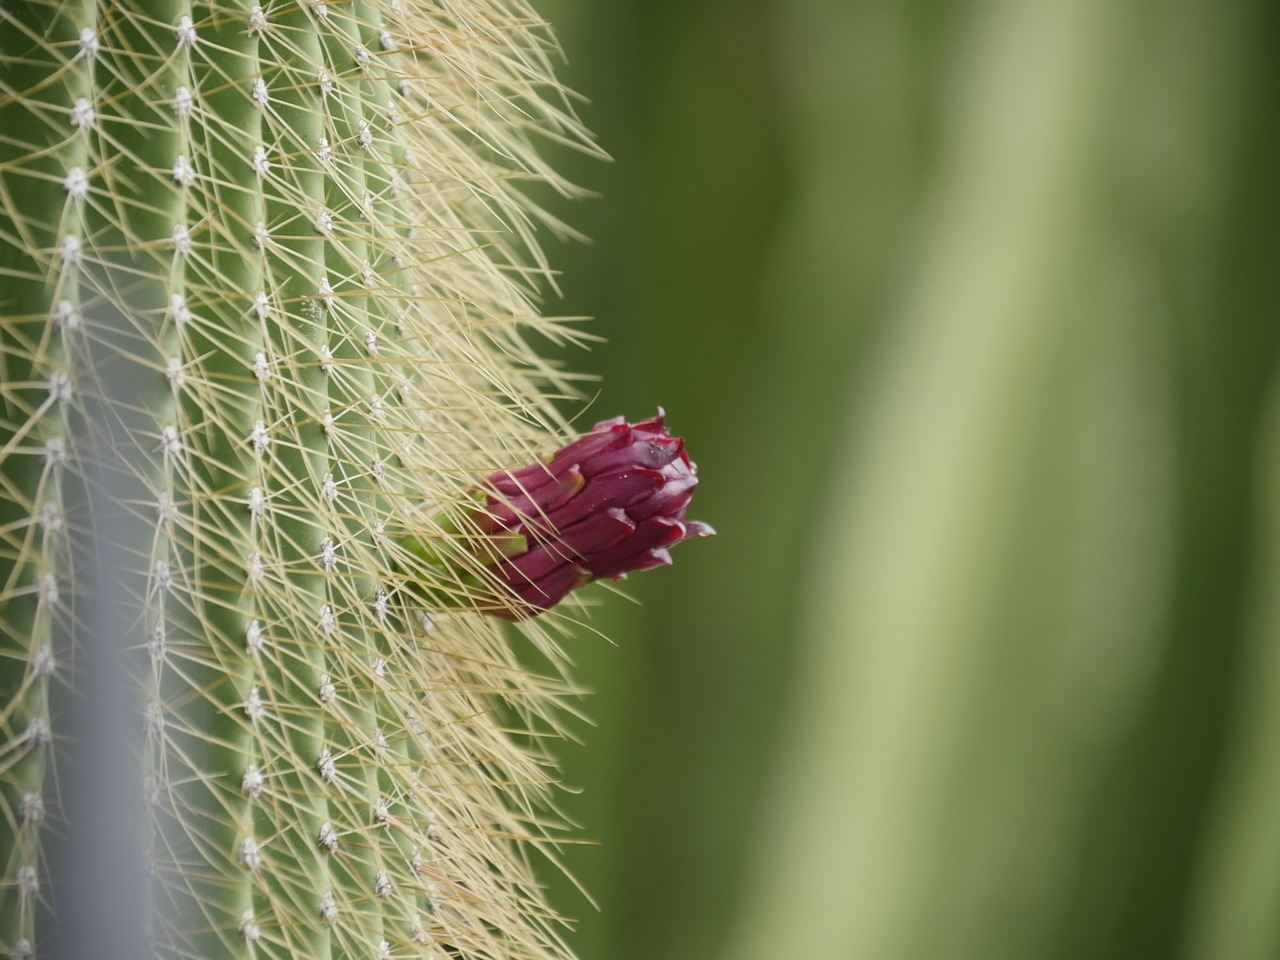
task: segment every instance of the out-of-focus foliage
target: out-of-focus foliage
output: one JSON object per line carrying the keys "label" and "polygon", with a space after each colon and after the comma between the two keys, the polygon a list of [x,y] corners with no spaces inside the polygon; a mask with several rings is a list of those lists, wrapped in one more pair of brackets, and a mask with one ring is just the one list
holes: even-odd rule
{"label": "out-of-focus foliage", "polygon": [[603,846],[570,851],[569,860],[604,912],[560,890],[560,907],[581,917],[576,949],[590,960],[1137,958],[1260,960],[1280,953],[1280,381],[1280,152],[1277,138],[1280,14],[1265,0],[1082,0],[1072,3],[807,0],[564,0],[542,5],[569,51],[568,83],[593,98],[583,115],[616,163],[569,171],[604,198],[569,214],[596,244],[561,252],[567,313],[596,315],[603,394],[593,413],[643,416],[661,402],[703,471],[696,507],[721,536],[626,590],[644,605],[610,599],[592,621],[617,647],[584,635],[575,650],[597,723],[567,759],[568,809]]}

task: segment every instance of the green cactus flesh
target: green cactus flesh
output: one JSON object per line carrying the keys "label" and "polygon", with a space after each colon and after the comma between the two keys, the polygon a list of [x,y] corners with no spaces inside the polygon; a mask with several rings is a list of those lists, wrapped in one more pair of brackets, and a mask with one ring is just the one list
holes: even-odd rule
{"label": "green cactus flesh", "polygon": [[[95,604],[112,603],[132,632],[123,647],[136,654],[136,754],[153,944],[162,956],[546,958],[566,953],[532,875],[530,851],[546,848],[550,774],[545,760],[509,734],[513,715],[525,730],[554,730],[562,680],[528,674],[495,621],[477,614],[484,572],[463,534],[440,525],[488,471],[535,453],[562,427],[550,401],[573,390],[529,345],[528,336],[572,337],[531,303],[545,267],[532,231],[549,220],[521,188],[532,180],[569,192],[534,153],[540,136],[591,149],[549,73],[550,38],[518,0],[367,0],[234,6],[171,0],[32,2],[0,6],[0,798],[0,951],[33,956],[58,912],[58,877],[47,877],[40,835],[57,827],[56,766],[76,748],[60,739],[55,693],[95,681],[76,672],[77,653],[100,640]],[[546,626],[521,624],[524,637],[557,659]],[[411,538],[450,562],[430,563],[399,545]],[[118,586],[110,598],[91,594],[105,577]]]}

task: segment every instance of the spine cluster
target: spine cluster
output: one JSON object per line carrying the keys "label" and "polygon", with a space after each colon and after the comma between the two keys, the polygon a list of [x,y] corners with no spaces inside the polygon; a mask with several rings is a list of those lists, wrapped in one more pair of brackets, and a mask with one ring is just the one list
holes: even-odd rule
{"label": "spine cluster", "polygon": [[[74,672],[76,650],[97,642],[93,603],[123,604],[137,653],[137,719],[154,942],[161,956],[557,958],[565,953],[529,870],[527,848],[543,839],[549,773],[542,759],[514,745],[496,711],[547,729],[559,683],[527,674],[492,620],[473,614],[431,616],[415,583],[468,609],[481,563],[442,533],[434,550],[457,553],[451,565],[429,565],[397,546],[408,535],[430,542],[440,512],[468,498],[477,478],[536,451],[559,425],[549,400],[572,389],[528,345],[527,333],[571,339],[571,330],[539,316],[531,300],[542,259],[531,236],[542,215],[519,188],[531,179],[568,191],[534,152],[538,136],[590,145],[550,80],[550,42],[521,3],[487,0],[437,5],[403,0],[231,6],[170,0],[74,0],[0,11],[0,637],[0,836],[0,951],[36,955],[41,910],[57,908],[57,878],[42,877],[41,822],[52,816],[57,732],[49,685],[93,683]],[[104,558],[100,530],[111,529],[113,597],[90,596],[85,571]],[[550,652],[544,626],[519,628]]]}

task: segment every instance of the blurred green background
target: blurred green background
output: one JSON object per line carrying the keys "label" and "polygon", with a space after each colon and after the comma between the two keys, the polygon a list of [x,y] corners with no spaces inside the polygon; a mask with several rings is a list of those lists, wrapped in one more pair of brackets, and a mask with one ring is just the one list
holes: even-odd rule
{"label": "blurred green background", "polygon": [[1280,6],[1269,0],[903,0],[540,0],[568,54],[565,82],[591,99],[579,110],[614,163],[552,151],[557,166],[601,198],[555,209],[595,242],[552,249],[565,295],[548,312],[592,316],[607,344],[565,362],[604,378],[583,425],[620,413],[639,420],[661,403],[702,469],[692,514],[717,526],[718,538],[678,549],[675,568],[640,576],[592,611],[590,625],[570,645],[595,723],[564,748],[565,810],[598,845],[566,848],[566,860],[601,908],[551,877],[557,905],[579,921],[570,941],[584,960],[1280,958],[1280,56]]}

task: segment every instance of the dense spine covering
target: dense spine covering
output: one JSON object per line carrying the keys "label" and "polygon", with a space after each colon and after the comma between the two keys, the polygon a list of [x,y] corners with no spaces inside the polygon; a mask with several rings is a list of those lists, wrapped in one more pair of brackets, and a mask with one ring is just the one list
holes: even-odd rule
{"label": "dense spine covering", "polygon": [[[155,947],[164,956],[557,958],[565,953],[532,877],[526,851],[543,840],[548,773],[541,758],[515,745],[495,714],[497,707],[544,731],[561,682],[528,675],[493,620],[467,613],[432,617],[423,596],[464,611],[486,602],[484,565],[433,519],[468,500],[478,478],[537,453],[560,426],[549,400],[571,389],[526,343],[526,332],[572,337],[531,306],[532,284],[545,267],[532,235],[543,214],[519,189],[529,179],[568,191],[533,151],[538,135],[591,147],[551,81],[546,33],[520,2],[232,4],[134,0],[107,5],[49,0],[0,9],[0,644],[0,792],[0,950],[20,956],[38,949],[40,903],[58,907],[41,873],[40,826],[50,805],[57,727],[49,708],[49,682],[92,683],[74,672],[76,651],[96,639],[79,570],[103,560],[105,523],[140,650],[136,701]],[[454,562],[430,565],[397,545],[409,533]],[[524,635],[554,655],[545,627],[524,624]]]}

